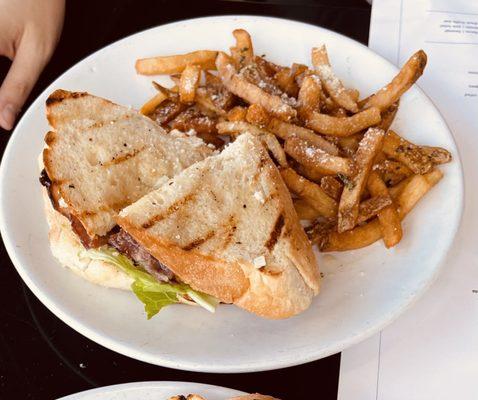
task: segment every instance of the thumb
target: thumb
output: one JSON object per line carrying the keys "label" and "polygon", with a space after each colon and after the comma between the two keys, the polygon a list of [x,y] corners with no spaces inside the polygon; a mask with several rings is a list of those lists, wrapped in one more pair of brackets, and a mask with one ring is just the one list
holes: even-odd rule
{"label": "thumb", "polygon": [[43,56],[44,52],[37,48],[35,42],[24,37],[21,42],[16,53],[11,67],[0,88],[0,126],[7,130],[12,130],[16,118],[23,105],[31,91],[47,61],[48,57]]}

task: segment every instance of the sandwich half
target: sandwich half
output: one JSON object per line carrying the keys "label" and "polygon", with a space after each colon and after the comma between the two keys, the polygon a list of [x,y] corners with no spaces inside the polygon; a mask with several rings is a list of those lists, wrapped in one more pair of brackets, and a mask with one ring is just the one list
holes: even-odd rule
{"label": "sandwich half", "polygon": [[260,316],[272,319],[288,318],[305,310],[319,290],[320,275],[311,246],[301,226],[288,191],[276,167],[265,149],[256,137],[246,133],[241,135],[221,153],[194,164],[120,212],[116,218],[124,240],[133,242],[171,271],[174,275],[172,279],[188,285],[195,290],[210,295],[224,303],[234,304]]}
{"label": "sandwich half", "polygon": [[[45,207],[50,230],[49,236],[52,252],[61,263],[92,282],[106,286],[129,289],[133,280],[125,271],[109,263],[80,256],[83,250],[106,245],[118,230],[116,219],[119,211],[161,185],[163,181],[174,176],[189,166],[211,155],[214,151],[199,138],[167,132],[153,121],[134,110],[86,93],[57,90],[46,100],[47,116],[52,130],[45,135],[46,145],[40,161],[42,171],[40,180],[44,187]],[[159,276],[164,273],[169,274],[158,262],[148,258],[143,261],[143,266]]]}

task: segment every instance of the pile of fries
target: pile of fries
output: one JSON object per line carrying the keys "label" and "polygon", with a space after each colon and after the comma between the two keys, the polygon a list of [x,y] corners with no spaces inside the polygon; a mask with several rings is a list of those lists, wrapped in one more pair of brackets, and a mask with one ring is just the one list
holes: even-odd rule
{"label": "pile of fries", "polygon": [[153,82],[159,92],[140,109],[142,113],[155,120],[168,130],[175,129],[195,134],[219,149],[242,133],[247,132],[259,136],[281,171],[283,179],[293,196],[296,209],[300,219],[311,221],[305,230],[311,241],[317,244],[321,251],[342,251],[361,248],[381,239],[388,248],[396,245],[402,238],[401,222],[416,204],[442,177],[442,172],[435,166],[451,161],[451,155],[446,149],[412,144],[390,128],[399,107],[400,96],[422,75],[427,60],[426,55],[421,49],[409,59],[391,82],[371,96],[360,100],[360,93],[355,89],[345,87],[333,71],[325,46],[313,48],[311,53],[312,67],[295,63],[289,67],[277,65],[254,53],[252,41],[248,32],[242,29],[232,31],[236,41],[229,54],[219,51],[203,50],[181,55],[157,57],[137,60],[136,69],[140,75],[169,74],[175,85],[170,89]]}

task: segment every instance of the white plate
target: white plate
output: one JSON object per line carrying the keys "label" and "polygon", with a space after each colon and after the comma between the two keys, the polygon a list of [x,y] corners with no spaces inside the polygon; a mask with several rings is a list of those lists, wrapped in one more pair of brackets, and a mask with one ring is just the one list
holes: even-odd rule
{"label": "white plate", "polygon": [[447,126],[429,99],[415,86],[404,96],[394,127],[415,142],[443,146],[452,152],[455,161],[444,167],[445,177],[418,205],[404,223],[405,237],[396,248],[387,251],[381,242],[365,249],[344,254],[319,255],[319,263],[325,275],[322,292],[306,312],[288,320],[274,322],[262,319],[231,306],[221,306],[215,315],[194,307],[170,306],[150,321],[146,320],[141,304],[130,293],[98,287],[82,280],[68,270],[62,269],[50,254],[36,161],[43,145],[43,137],[48,128],[44,113],[44,103],[49,93],[58,88],[90,92],[136,108],[154,93],[150,78],[136,75],[133,67],[135,59],[151,55],[180,53],[202,48],[227,49],[234,42],[230,31],[242,26],[252,33],[257,54],[265,53],[270,60],[283,64],[294,62],[309,63],[310,47],[326,42],[335,69],[346,85],[357,87],[363,96],[378,89],[396,73],[396,68],[364,46],[341,35],[310,25],[280,19],[246,16],[227,16],[196,19],[165,25],[131,36],[93,54],[69,70],[52,84],[32,105],[19,123],[8,145],[1,167],[0,225],[7,250],[24,281],[45,305],[68,325],[89,338],[115,351],[146,362],[178,369],[215,372],[237,372],[266,370],[304,363],[335,353],[366,338],[395,319],[433,280],[453,240],[463,207],[463,180],[457,149]]}
{"label": "white plate", "polygon": [[155,400],[168,400],[171,396],[180,395],[197,394],[203,396],[207,400],[224,400],[227,398],[246,394],[246,393],[235,390],[217,386],[195,383],[167,381],[165,382],[138,382],[107,386],[95,389],[85,391],[63,397],[57,400]]}

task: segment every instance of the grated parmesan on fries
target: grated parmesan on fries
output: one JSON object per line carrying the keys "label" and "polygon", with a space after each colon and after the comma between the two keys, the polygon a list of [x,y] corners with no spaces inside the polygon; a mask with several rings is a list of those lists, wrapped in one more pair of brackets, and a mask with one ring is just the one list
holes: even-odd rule
{"label": "grated parmesan on fries", "polygon": [[[382,238],[387,248],[399,244],[403,234],[401,221],[415,205],[443,176],[437,166],[451,161],[451,155],[446,149],[414,144],[390,129],[399,107],[400,98],[423,73],[428,58],[422,49],[412,55],[392,81],[373,94],[361,100],[359,90],[347,86],[335,73],[325,44],[311,49],[311,67],[297,62],[284,67],[255,54],[251,36],[245,29],[237,29],[232,32],[236,42],[228,54],[222,51],[200,50],[181,55],[163,56],[137,60],[136,67],[139,74],[169,74],[175,85],[170,90],[154,83],[159,93],[143,105],[141,112],[168,130],[178,130],[196,135],[218,150],[242,133],[249,132],[259,137],[280,170],[284,182],[294,197],[294,205],[300,217],[310,222],[306,232],[321,251],[345,251],[367,246]],[[265,265],[265,259],[258,257],[254,264],[259,268]]]}

